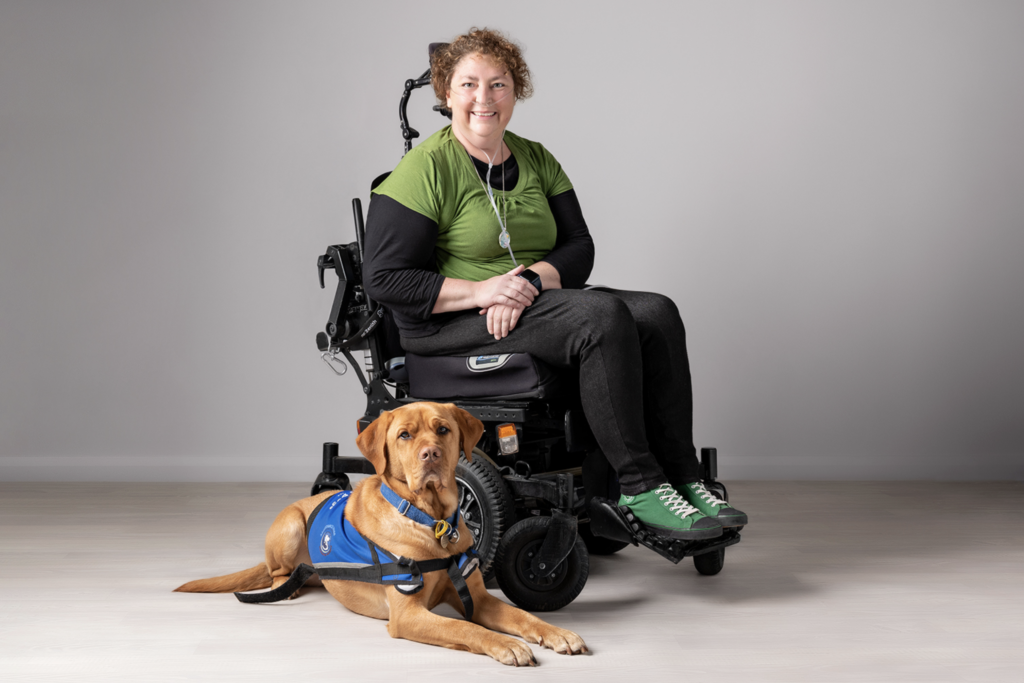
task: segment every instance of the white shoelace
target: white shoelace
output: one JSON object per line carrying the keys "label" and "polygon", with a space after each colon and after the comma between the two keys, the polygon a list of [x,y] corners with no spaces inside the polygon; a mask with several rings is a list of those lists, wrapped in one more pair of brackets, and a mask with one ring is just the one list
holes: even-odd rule
{"label": "white shoelace", "polygon": [[728,504],[709,491],[706,488],[701,482],[696,482],[690,486],[692,486],[692,490],[701,498],[709,504],[716,506],[724,506]]}
{"label": "white shoelace", "polygon": [[659,495],[659,499],[666,502],[662,503],[672,512],[679,517],[684,518],[694,513],[699,513],[699,510],[687,501],[668,483],[664,483],[653,492]]}

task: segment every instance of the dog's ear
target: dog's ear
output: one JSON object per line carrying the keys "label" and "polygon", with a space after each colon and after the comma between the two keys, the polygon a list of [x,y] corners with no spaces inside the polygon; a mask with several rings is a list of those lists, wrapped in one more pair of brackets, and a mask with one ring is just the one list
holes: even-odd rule
{"label": "dog's ear", "polygon": [[461,447],[467,461],[472,461],[472,452],[479,440],[484,430],[484,424],[465,410],[458,407],[453,404],[447,405],[459,426],[461,441]]}
{"label": "dog's ear", "polygon": [[393,419],[393,414],[389,411],[384,412],[359,434],[356,440],[356,444],[362,453],[373,465],[378,474],[383,474],[387,467],[387,435],[388,429]]}

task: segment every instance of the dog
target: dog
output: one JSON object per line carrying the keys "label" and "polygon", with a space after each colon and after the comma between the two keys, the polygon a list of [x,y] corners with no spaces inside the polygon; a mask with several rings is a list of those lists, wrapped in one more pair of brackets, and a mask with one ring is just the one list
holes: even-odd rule
{"label": "dog", "polygon": [[[270,588],[293,598],[317,559],[331,550],[347,527],[349,535],[361,536],[373,557],[374,565],[353,569],[348,561],[317,565],[315,581],[352,612],[386,621],[390,636],[487,655],[510,666],[536,666],[531,648],[508,633],[563,654],[588,653],[586,645],[578,634],[552,625],[489,594],[472,555],[473,536],[458,512],[458,493],[455,475],[460,449],[469,460],[483,430],[483,423],[453,404],[415,403],[382,414],[358,435],[356,444],[378,473],[359,482],[351,492],[327,491],[291,504],[278,515],[266,535],[265,562],[234,574],[189,582],[174,590],[181,592],[231,592]],[[429,611],[446,602],[468,619],[445,618]],[[343,520],[326,524],[320,521],[325,510],[344,504]],[[325,528],[309,533],[306,527],[311,520]],[[365,583],[371,574],[385,583]],[[304,568],[308,573],[288,581]]]}

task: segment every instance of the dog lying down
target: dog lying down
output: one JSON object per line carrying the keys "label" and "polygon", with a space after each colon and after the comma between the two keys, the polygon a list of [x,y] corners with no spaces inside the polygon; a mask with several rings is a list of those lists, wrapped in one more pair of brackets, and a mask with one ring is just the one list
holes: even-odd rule
{"label": "dog lying down", "polygon": [[[266,536],[265,561],[252,568],[221,577],[192,581],[175,589],[180,592],[234,592],[272,587],[294,598],[298,587],[316,570],[315,584],[322,585],[342,604],[355,613],[387,621],[390,636],[484,654],[508,666],[537,665],[529,645],[503,634],[511,634],[564,654],[588,653],[585,642],[575,633],[554,626],[489,594],[486,589],[472,549],[473,538],[464,521],[459,518],[455,472],[460,450],[469,458],[483,431],[483,423],[453,404],[415,403],[384,413],[360,434],[356,444],[378,473],[357,484],[352,492],[329,491],[300,500],[281,511]],[[444,618],[429,611],[443,602],[452,605],[466,620]]]}

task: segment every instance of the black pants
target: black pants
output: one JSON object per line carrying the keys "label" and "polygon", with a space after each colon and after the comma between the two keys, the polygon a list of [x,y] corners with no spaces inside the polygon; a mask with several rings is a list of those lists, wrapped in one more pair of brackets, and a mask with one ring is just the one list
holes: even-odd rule
{"label": "black pants", "polygon": [[685,342],[685,330],[675,303],[660,294],[614,290],[555,290],[544,291],[523,313],[513,331],[500,342],[486,331],[486,318],[474,309],[454,318],[432,336],[401,339],[405,350],[421,355],[463,355],[526,352],[555,367],[578,367],[583,409],[601,450],[617,472],[622,493],[633,496],[668,481],[678,488],[699,478],[692,433],[692,388]]}

